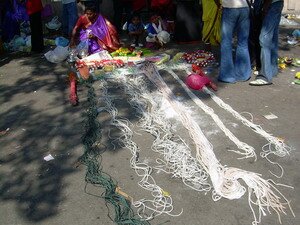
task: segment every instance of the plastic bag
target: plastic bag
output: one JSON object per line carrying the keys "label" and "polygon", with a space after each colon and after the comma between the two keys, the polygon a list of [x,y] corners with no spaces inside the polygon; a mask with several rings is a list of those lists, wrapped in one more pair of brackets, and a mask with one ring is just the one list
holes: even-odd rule
{"label": "plastic bag", "polygon": [[88,56],[89,48],[89,44],[88,40],[84,40],[86,41],[81,41],[77,47],[76,49],[80,57],[83,58],[87,56]]}
{"label": "plastic bag", "polygon": [[46,53],[44,55],[49,62],[54,63],[59,63],[63,61],[68,57],[69,53],[69,48],[67,47],[58,46],[53,50],[49,51]]}
{"label": "plastic bag", "polygon": [[69,40],[63,37],[57,37],[55,40],[55,42],[56,46],[60,46],[65,47],[69,45]]}
{"label": "plastic bag", "polygon": [[300,37],[300,30],[294,30],[292,33],[293,37],[297,38],[298,40]]}
{"label": "plastic bag", "polygon": [[169,33],[165,31],[162,31],[158,33],[157,36],[158,39],[160,43],[165,44],[169,42],[170,40],[170,35]]}

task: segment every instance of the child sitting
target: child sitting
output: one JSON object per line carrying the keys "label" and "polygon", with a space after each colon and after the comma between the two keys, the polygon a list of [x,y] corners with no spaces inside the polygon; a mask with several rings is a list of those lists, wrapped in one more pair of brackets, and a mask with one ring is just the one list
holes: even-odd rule
{"label": "child sitting", "polygon": [[147,25],[147,28],[148,36],[146,37],[147,47],[154,47],[158,45],[159,47],[163,47],[164,45],[170,41],[170,34],[166,31],[163,28],[163,24],[160,17],[157,15],[153,15],[150,20],[151,20],[151,23]]}
{"label": "child sitting", "polygon": [[142,23],[139,15],[137,14],[136,14],[132,16],[131,22],[128,26],[128,32],[129,36],[131,36],[134,40],[132,44],[130,45],[133,47],[141,47],[144,45],[138,41],[140,40],[140,39],[144,32],[144,27],[143,23]]}

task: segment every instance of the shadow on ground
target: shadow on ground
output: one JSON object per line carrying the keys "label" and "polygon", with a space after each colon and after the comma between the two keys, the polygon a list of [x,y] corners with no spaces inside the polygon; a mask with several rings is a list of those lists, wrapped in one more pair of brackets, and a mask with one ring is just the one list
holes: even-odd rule
{"label": "shadow on ground", "polygon": [[[0,187],[1,201],[14,202],[19,213],[30,221],[39,222],[58,213],[58,205],[65,200],[62,190],[69,185],[64,178],[77,170],[72,165],[76,162],[78,155],[74,154],[74,149],[81,145],[81,122],[80,113],[81,107],[74,108],[68,103],[67,84],[63,75],[68,71],[56,65],[48,63],[39,56],[27,57],[22,56],[13,58],[18,62],[7,64],[11,66],[1,68],[1,72],[6,77],[1,79],[0,90],[0,131],[10,127],[9,132],[0,136],[0,162],[1,168],[0,177],[1,183]],[[42,158],[51,152],[55,159],[47,162]]]}

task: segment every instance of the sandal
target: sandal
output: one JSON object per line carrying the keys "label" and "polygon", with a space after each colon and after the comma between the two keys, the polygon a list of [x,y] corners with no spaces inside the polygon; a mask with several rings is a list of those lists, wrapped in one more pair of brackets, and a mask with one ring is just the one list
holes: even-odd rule
{"label": "sandal", "polygon": [[255,80],[250,82],[249,85],[254,86],[260,86],[271,85],[272,83],[267,81],[263,79],[257,79]]}

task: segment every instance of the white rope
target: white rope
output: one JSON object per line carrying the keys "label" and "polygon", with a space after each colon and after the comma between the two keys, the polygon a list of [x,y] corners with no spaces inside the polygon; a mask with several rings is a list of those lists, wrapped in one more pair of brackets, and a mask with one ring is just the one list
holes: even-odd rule
{"label": "white rope", "polygon": [[185,91],[194,102],[197,106],[198,106],[208,115],[214,120],[217,125],[224,133],[239,149],[243,150],[243,152],[235,150],[228,150],[242,155],[244,156],[240,158],[247,158],[254,157],[256,161],[257,157],[254,148],[244,142],[242,142],[227,128],[212,108],[203,103],[186,85],[178,76],[177,74],[172,71],[174,70],[169,69],[165,70],[174,77],[173,78],[177,80],[181,85],[184,89]]}
{"label": "white rope", "polygon": [[[249,193],[249,203],[250,207],[257,206],[259,211],[258,216],[253,209],[252,211],[254,218],[253,225],[255,225],[261,222],[261,215],[266,215],[266,211],[270,212],[271,208],[277,213],[280,221],[280,213],[285,213],[286,206],[290,207],[290,205],[286,198],[281,194],[271,182],[261,178],[260,175],[255,173],[230,167],[226,167],[220,164],[214,153],[212,144],[207,139],[197,123],[185,108],[184,105],[177,101],[174,95],[162,78],[158,72],[157,68],[151,64],[145,64],[142,68],[145,72],[145,74],[158,88],[163,95],[169,102],[178,114],[182,123],[188,131],[196,147],[196,155],[199,162],[206,170],[210,176],[214,189],[214,195],[213,193],[214,200],[218,200],[220,197],[224,197],[228,199],[238,199],[242,197],[246,191],[246,188],[240,184],[238,180],[241,179],[245,182],[248,187]],[[283,198],[286,202],[281,202]],[[255,199],[251,198],[254,194]]]}
{"label": "white rope", "polygon": [[110,124],[116,127],[120,130],[122,134],[117,140],[122,143],[123,143],[126,148],[130,150],[132,156],[130,160],[131,168],[133,168],[138,176],[142,178],[138,183],[139,186],[146,190],[150,191],[153,198],[152,200],[144,199],[137,200],[132,202],[132,205],[137,208],[138,208],[137,212],[140,217],[146,220],[154,219],[153,218],[162,214],[165,214],[173,216],[179,216],[182,212],[176,215],[172,214],[173,208],[173,204],[171,196],[165,196],[163,189],[159,187],[156,183],[154,179],[151,175],[152,171],[151,167],[145,163],[138,162],[139,149],[136,143],[132,141],[133,133],[129,126],[129,121],[125,119],[117,119],[118,112],[114,105],[113,106],[112,100],[106,90],[107,83],[103,80],[101,87],[103,94],[102,102],[105,102],[105,110],[111,115],[111,119]]}
{"label": "white rope", "polygon": [[[283,140],[278,139],[280,138],[275,137],[263,130],[261,126],[253,123],[254,122],[250,121],[233,109],[233,108],[218,97],[211,91],[206,87],[203,87],[203,91],[207,94],[209,94],[214,102],[222,108],[230,113],[237,119],[243,123],[245,125],[249,127],[256,133],[260,135],[265,138],[268,142],[268,144],[263,147],[262,150],[263,150],[260,154],[262,158],[266,158],[271,154],[273,154],[280,157],[285,157],[292,149],[292,148],[286,145]],[[170,70],[171,69],[180,69],[184,70],[188,73],[189,73],[187,64],[184,64],[180,65],[169,65],[165,68]],[[269,158],[268,161],[272,161]]]}
{"label": "white rope", "polygon": [[183,183],[194,190],[207,192],[211,189],[210,185],[207,181],[208,177],[207,173],[203,170],[195,158],[192,157],[190,149],[180,137],[174,134],[173,129],[171,125],[166,118],[165,113],[161,111],[162,97],[159,92],[150,93],[144,80],[144,76],[139,76],[135,74],[133,78],[127,78],[127,81],[125,85],[125,91],[130,97],[129,103],[135,108],[141,117],[138,123],[143,130],[153,135],[155,138],[151,149],[163,155],[164,159],[157,159],[156,162],[161,165],[155,168],[170,174],[173,174],[173,177],[178,177],[182,179]]}
{"label": "white rope", "polygon": [[252,122],[248,120],[233,109],[230,105],[226,104],[223,100],[218,97],[211,91],[207,88],[205,88],[207,87],[203,88],[204,92],[210,95],[214,102],[219,105],[219,106],[232,114],[235,118],[239,120],[245,125],[249,127],[255,132],[265,138],[268,142],[269,143],[265,146],[268,146],[268,148],[264,147],[262,150],[264,151],[259,155],[264,158],[271,154],[274,154],[280,157],[283,157],[287,155],[291,150],[292,149],[283,142],[283,141],[278,138],[273,136],[262,129],[261,126],[257,125]]}

